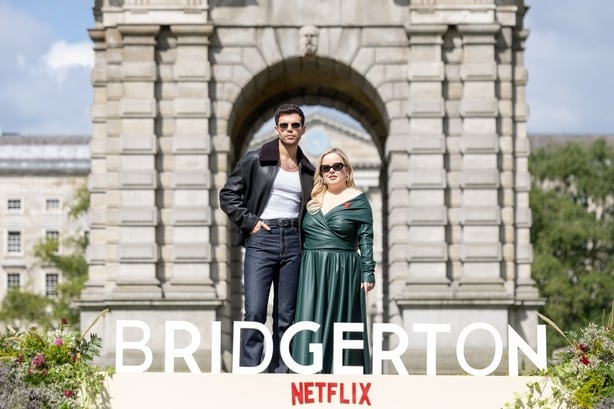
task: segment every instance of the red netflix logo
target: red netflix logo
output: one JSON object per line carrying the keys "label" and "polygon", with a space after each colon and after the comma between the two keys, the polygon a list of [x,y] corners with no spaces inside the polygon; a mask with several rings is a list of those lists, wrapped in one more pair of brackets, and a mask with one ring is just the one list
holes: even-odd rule
{"label": "red netflix logo", "polygon": [[369,396],[369,392],[371,387],[371,383],[353,382],[349,383],[339,382],[293,382],[291,385],[291,397],[293,406],[302,404],[323,403],[345,404],[364,405],[371,406],[371,402]]}

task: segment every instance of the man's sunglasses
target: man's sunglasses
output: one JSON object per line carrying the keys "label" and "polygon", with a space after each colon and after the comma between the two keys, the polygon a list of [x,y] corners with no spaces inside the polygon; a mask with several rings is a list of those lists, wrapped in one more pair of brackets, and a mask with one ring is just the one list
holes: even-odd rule
{"label": "man's sunglasses", "polygon": [[298,122],[294,122],[290,124],[288,123],[280,123],[276,126],[281,130],[287,130],[289,126],[293,129],[300,129],[302,126],[302,124]]}
{"label": "man's sunglasses", "polygon": [[332,169],[335,171],[341,171],[345,166],[345,164],[340,162],[339,163],[335,163],[332,165],[321,165],[320,167],[320,171],[323,173],[327,173]]}

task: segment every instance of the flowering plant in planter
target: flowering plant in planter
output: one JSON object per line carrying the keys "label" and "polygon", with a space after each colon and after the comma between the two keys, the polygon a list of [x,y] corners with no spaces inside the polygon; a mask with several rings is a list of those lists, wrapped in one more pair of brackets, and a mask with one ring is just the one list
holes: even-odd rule
{"label": "flowering plant in planter", "polygon": [[558,408],[581,409],[614,409],[614,301],[608,324],[604,325],[589,323],[577,333],[566,334],[553,322],[540,314],[541,318],[549,324],[563,336],[570,345],[558,355],[556,362],[540,373],[543,377],[543,381],[531,382],[527,385],[530,390],[525,394],[516,396],[514,401],[505,405],[505,409],[538,408],[554,409]]}
{"label": "flowering plant in planter", "polygon": [[[69,329],[67,321],[63,319],[56,329],[42,333],[35,328],[22,332],[13,332],[0,337],[0,409],[9,408],[48,409],[88,409],[104,405],[103,399],[106,395],[105,382],[107,376],[112,376],[113,370],[109,367],[105,372],[92,361],[99,355],[102,342],[97,335],[91,334],[87,340],[85,336],[95,322],[82,334]],[[100,314],[97,320],[106,310]]]}

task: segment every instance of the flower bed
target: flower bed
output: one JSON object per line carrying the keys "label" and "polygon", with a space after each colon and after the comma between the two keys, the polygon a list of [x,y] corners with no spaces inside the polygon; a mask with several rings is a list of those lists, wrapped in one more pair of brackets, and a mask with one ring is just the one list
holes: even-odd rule
{"label": "flower bed", "polygon": [[70,329],[66,320],[62,320],[57,329],[43,333],[35,328],[22,332],[13,332],[0,337],[0,409],[8,408],[15,409],[23,408],[34,409],[87,409],[99,407],[105,399],[105,381],[108,376],[112,376],[113,370],[109,367],[105,372],[92,361],[99,355],[102,342],[98,335],[92,334],[86,339],[87,329],[82,335]]}
{"label": "flower bed", "polygon": [[[604,325],[589,323],[577,333],[564,334],[555,323],[543,316],[539,315],[561,334],[569,342],[569,347],[558,354],[555,362],[540,374],[545,377],[543,382],[533,382],[528,384],[529,392],[525,394],[516,396],[514,402],[506,404],[505,409],[538,408],[547,409],[551,408],[596,409],[614,409],[614,302],[608,324]],[[546,387],[550,388],[550,394],[544,394]]]}

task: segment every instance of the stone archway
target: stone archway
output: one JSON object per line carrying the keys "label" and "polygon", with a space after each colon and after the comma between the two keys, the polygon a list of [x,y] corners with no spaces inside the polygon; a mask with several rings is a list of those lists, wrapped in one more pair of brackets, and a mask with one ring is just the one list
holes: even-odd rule
{"label": "stone archway", "polygon": [[[378,163],[378,182],[359,186],[375,201],[374,208],[380,210],[375,216],[378,230],[376,240],[376,259],[379,263],[378,268],[378,281],[383,282],[382,250],[383,246],[381,228],[383,218],[381,200],[382,191],[386,191],[387,179],[380,173],[383,168],[381,153],[385,145],[386,129],[387,121],[376,107],[384,105],[376,91],[356,72],[349,67],[343,67],[340,63],[320,57],[311,56],[304,60],[296,59],[275,64],[254,76],[249,83],[240,87],[241,91],[234,99],[241,103],[234,103],[233,108],[229,115],[232,130],[230,134],[231,148],[229,154],[231,167],[245,149],[253,134],[281,103],[295,103],[303,106],[311,104],[334,108],[350,115],[364,127],[368,126],[374,134],[370,134],[370,146],[363,146],[362,149],[367,149]],[[230,250],[233,295],[241,292],[242,266],[241,261],[243,255],[241,249],[233,247]],[[242,320],[242,298],[236,297],[231,298],[233,320]],[[350,147],[347,151],[351,158],[359,158],[358,152],[352,151],[362,147]],[[371,315],[382,316],[382,301],[377,299],[378,311],[372,311]],[[358,182],[363,164],[357,163]],[[345,149],[336,139],[330,143]],[[272,73],[287,72],[271,78]],[[307,130],[310,126],[308,116]],[[340,71],[346,75],[340,77]],[[367,166],[374,166],[371,162]]]}
{"label": "stone archway", "polygon": [[309,56],[307,57],[293,57],[271,65],[254,75],[241,89],[228,119],[234,125],[230,131],[233,146],[241,145],[243,141],[234,139],[253,133],[252,128],[259,126],[264,118],[270,117],[276,106],[286,101],[295,101],[303,105],[320,105],[333,107],[346,113],[358,121],[374,138],[374,142],[379,152],[383,153],[386,138],[388,134],[386,112],[381,96],[373,86],[363,75],[344,63],[320,56]]}
{"label": "stone archway", "polygon": [[[153,368],[162,368],[164,321],[188,320],[207,334],[213,321],[222,321],[223,350],[230,350],[238,287],[237,253],[232,247],[228,223],[217,203],[217,192],[247,139],[281,102],[331,106],[346,112],[359,121],[371,136],[382,160],[383,282],[385,296],[384,321],[400,325],[414,338],[403,360],[415,372],[425,371],[426,336],[413,330],[415,323],[452,323],[450,334],[440,336],[438,371],[459,372],[455,356],[456,338],[464,326],[475,320],[486,322],[505,335],[510,324],[535,347],[537,321],[535,311],[541,303],[530,276],[528,141],[526,132],[525,71],[523,64],[525,6],[523,0],[372,0],[319,2],[191,0],[95,0],[95,27],[90,30],[96,56],[92,77],[94,87],[91,192],[90,277],[80,302],[84,326],[105,306],[112,309],[98,325],[104,339],[113,339],[117,321],[138,317],[156,331],[149,346],[154,352]],[[477,338],[464,351],[474,366],[484,367],[489,340]],[[210,337],[204,336],[196,357],[207,369],[211,351]],[[113,360],[116,344],[105,344],[104,359]],[[139,353],[124,359],[139,363]]]}

